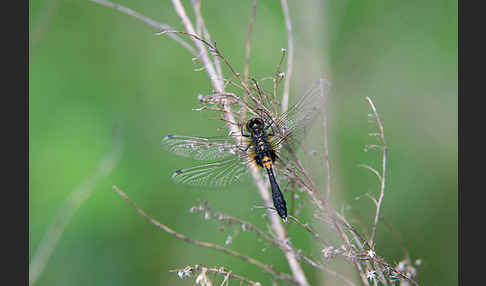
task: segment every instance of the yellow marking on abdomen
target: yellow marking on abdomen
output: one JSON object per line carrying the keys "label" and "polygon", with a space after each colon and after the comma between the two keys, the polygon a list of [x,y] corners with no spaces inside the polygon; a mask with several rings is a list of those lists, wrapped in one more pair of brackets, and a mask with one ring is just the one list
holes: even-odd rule
{"label": "yellow marking on abdomen", "polygon": [[270,157],[266,156],[262,159],[262,162],[265,167],[265,168],[270,169],[272,165],[272,161],[271,161]]}

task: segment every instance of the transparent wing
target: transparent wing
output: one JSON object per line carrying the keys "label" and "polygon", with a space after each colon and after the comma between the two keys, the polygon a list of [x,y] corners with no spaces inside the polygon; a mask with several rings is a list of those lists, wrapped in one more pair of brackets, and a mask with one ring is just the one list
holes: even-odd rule
{"label": "transparent wing", "polygon": [[205,160],[209,161],[221,159],[241,153],[239,146],[235,142],[233,138],[228,136],[220,137],[196,137],[188,136],[170,135],[161,140],[161,147],[170,152],[172,152],[178,155],[191,158],[198,160]]}
{"label": "transparent wing", "polygon": [[284,147],[297,148],[300,144],[305,136],[306,127],[310,125],[321,111],[322,112],[330,85],[328,81],[321,79],[314,84],[301,98],[284,113],[274,121],[271,127],[275,137],[274,142],[275,145],[280,147],[281,143]]}
{"label": "transparent wing", "polygon": [[231,158],[189,168],[178,170],[172,175],[172,178],[175,183],[185,184],[194,186],[215,187],[223,187],[240,182],[248,173],[248,167],[247,165],[249,161],[247,158],[242,158],[235,156]]}

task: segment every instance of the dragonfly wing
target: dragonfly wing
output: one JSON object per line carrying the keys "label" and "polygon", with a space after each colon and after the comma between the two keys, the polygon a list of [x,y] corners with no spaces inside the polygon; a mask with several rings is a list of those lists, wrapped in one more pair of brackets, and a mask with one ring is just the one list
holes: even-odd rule
{"label": "dragonfly wing", "polygon": [[185,184],[194,186],[209,187],[225,187],[240,182],[242,178],[248,174],[248,158],[241,158],[237,155],[231,158],[189,168],[178,170],[172,175],[172,178],[175,183]]}
{"label": "dragonfly wing", "polygon": [[330,83],[323,79],[321,79],[309,89],[306,92],[301,98],[284,113],[276,119],[272,126],[272,130],[274,134],[275,138],[274,144],[277,146],[283,145],[283,147],[292,148],[298,148],[305,135],[306,128],[312,123],[318,114],[323,111],[323,107],[330,87]]}
{"label": "dragonfly wing", "polygon": [[221,159],[231,156],[233,156],[241,152],[239,146],[235,142],[233,138],[228,136],[218,137],[196,137],[188,136],[170,135],[161,140],[161,146],[166,150],[181,156],[188,157],[198,160],[204,160],[209,161]]}

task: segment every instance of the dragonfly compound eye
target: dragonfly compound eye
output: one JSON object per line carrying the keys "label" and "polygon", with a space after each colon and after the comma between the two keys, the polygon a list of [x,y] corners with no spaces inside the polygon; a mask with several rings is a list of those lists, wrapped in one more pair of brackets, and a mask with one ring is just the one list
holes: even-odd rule
{"label": "dragonfly compound eye", "polygon": [[249,131],[258,131],[264,128],[264,123],[262,119],[260,118],[253,118],[248,121],[246,126]]}

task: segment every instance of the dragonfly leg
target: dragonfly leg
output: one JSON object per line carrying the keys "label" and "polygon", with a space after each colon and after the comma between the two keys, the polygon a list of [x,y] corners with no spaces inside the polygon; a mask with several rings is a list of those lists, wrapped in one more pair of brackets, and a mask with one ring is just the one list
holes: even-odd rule
{"label": "dragonfly leg", "polygon": [[241,136],[244,137],[250,138],[251,136],[248,134],[244,134],[243,125],[240,127],[241,129],[240,128],[241,132]]}
{"label": "dragonfly leg", "polygon": [[241,148],[239,145],[238,148],[239,150],[243,152],[246,152],[249,148],[251,146],[249,143],[247,147],[246,145],[246,148]]}
{"label": "dragonfly leg", "polygon": [[265,131],[266,131],[274,124],[274,120],[269,116],[269,119],[270,123],[265,127]]}

